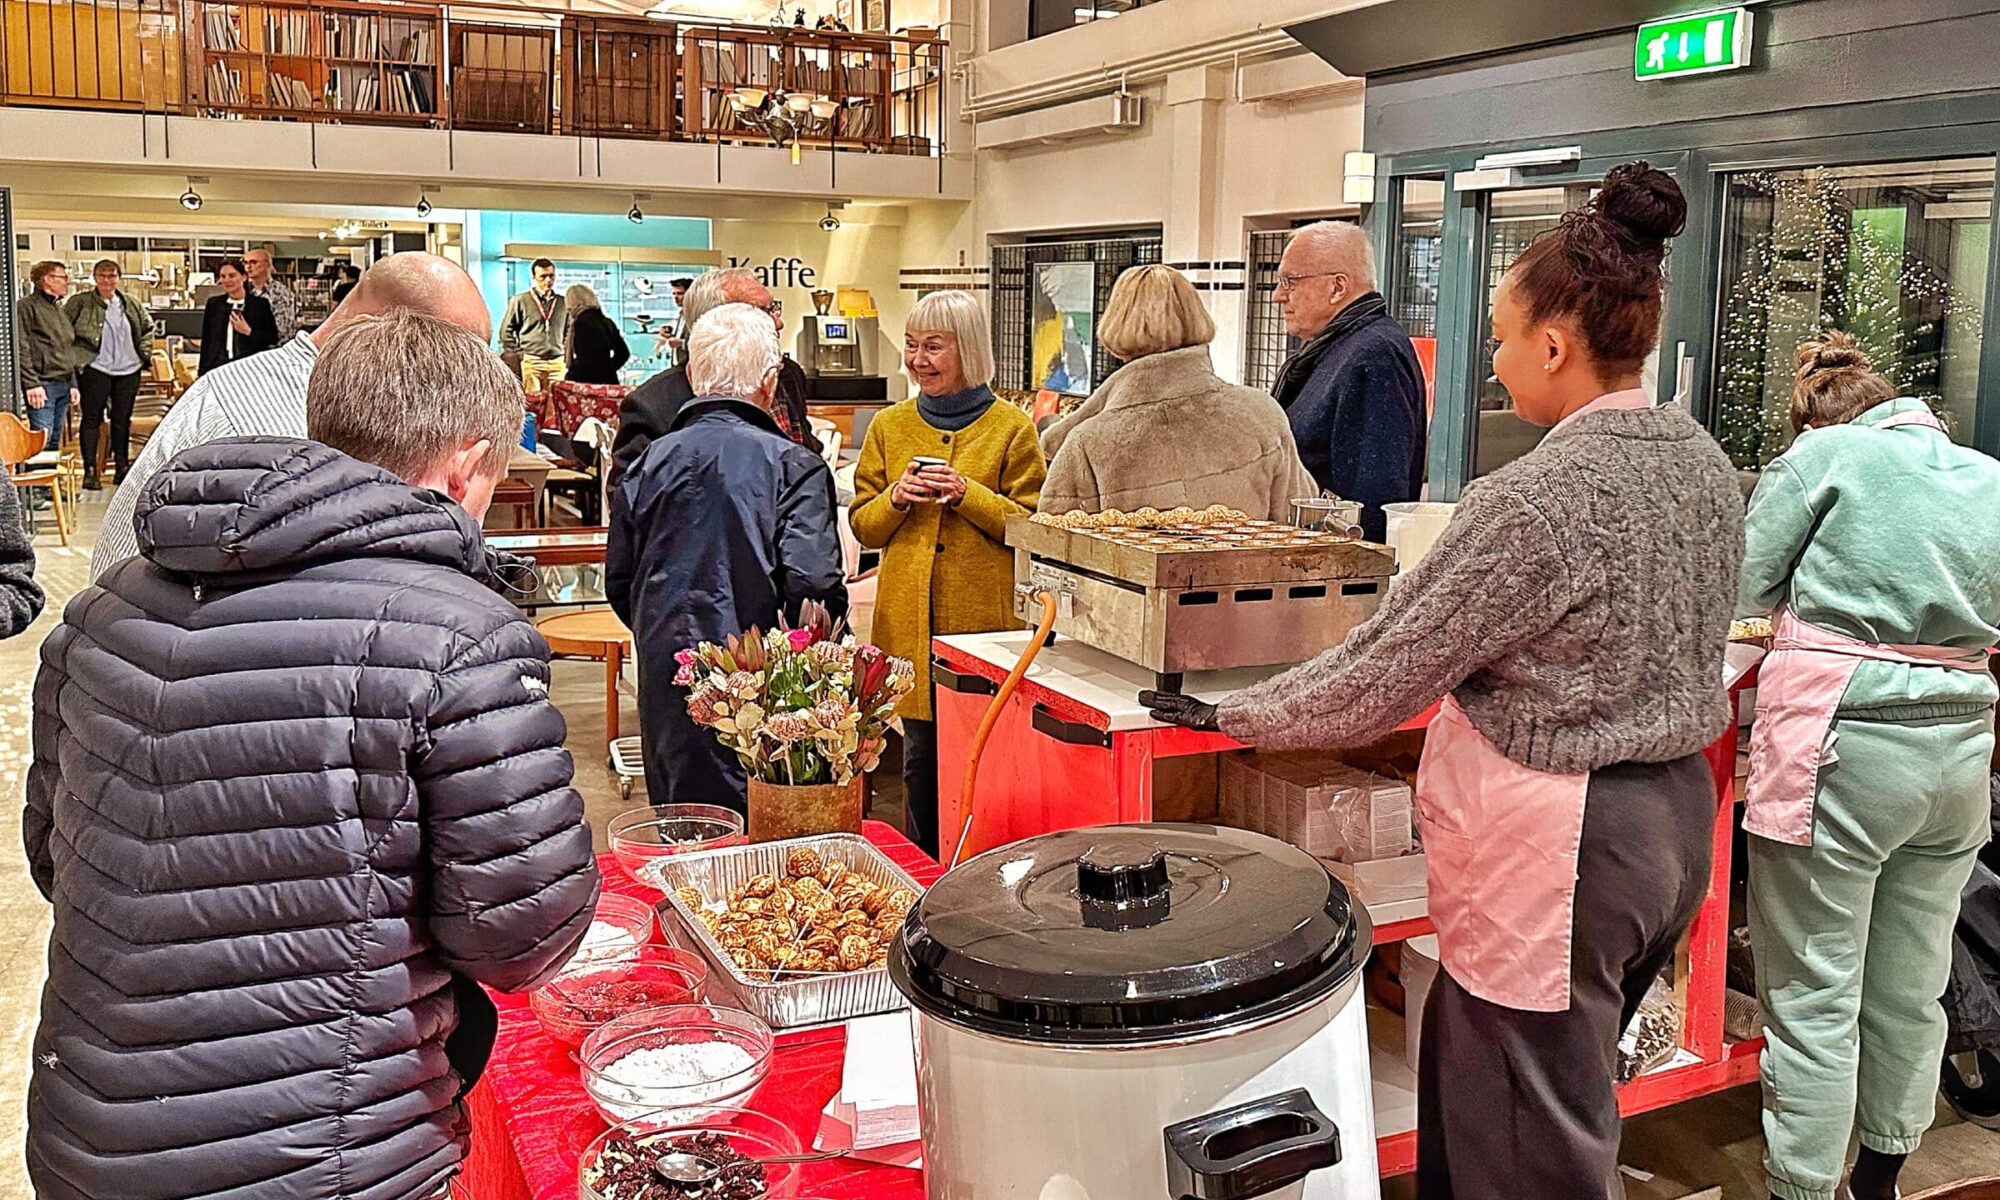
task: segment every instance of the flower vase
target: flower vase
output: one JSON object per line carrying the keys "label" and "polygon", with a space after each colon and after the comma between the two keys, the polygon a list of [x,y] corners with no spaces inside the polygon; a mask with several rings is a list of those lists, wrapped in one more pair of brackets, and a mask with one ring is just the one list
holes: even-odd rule
{"label": "flower vase", "polygon": [[748,838],[754,843],[833,833],[860,833],[864,800],[865,776],[858,774],[846,784],[790,785],[753,780],[748,781]]}

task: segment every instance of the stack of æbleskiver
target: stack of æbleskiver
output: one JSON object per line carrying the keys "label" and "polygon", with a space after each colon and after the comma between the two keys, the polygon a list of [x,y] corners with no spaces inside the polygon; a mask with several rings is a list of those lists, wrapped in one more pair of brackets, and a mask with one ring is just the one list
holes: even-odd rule
{"label": "stack of \u00e6bleskiver", "polygon": [[681,888],[675,894],[748,977],[766,983],[775,975],[858,971],[883,964],[891,939],[919,897],[908,888],[882,886],[836,862],[824,861],[817,851],[801,846],[788,855],[783,876],[768,874],[753,877],[717,910],[694,888]]}

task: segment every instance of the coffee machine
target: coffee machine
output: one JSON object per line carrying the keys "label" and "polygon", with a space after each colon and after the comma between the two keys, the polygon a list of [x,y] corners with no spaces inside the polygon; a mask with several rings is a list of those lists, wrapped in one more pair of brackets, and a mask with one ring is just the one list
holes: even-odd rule
{"label": "coffee machine", "polygon": [[823,290],[811,294],[816,311],[804,317],[797,341],[797,358],[809,375],[817,377],[865,377],[878,375],[878,318],[872,315],[848,315],[829,312],[834,294]]}

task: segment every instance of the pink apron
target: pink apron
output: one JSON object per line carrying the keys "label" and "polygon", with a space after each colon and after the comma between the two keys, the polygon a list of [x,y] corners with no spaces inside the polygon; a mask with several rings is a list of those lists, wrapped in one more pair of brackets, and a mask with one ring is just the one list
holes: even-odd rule
{"label": "pink apron", "polygon": [[1818,774],[1822,765],[1833,760],[1833,748],[1828,742],[1836,711],[1861,660],[1874,660],[1984,672],[1987,652],[1935,646],[1903,646],[1868,643],[1812,625],[1782,607],[1773,616],[1773,647],[1761,664],[1743,823],[1746,832],[1788,845],[1811,846]]}
{"label": "pink apron", "polygon": [[[1835,757],[1829,739],[1836,711],[1861,660],[1870,660],[1968,670],[1986,670],[1987,653],[1982,650],[1868,643],[1812,625],[1781,606],[1773,615],[1773,647],[1761,663],[1743,822],[1746,832],[1788,845],[1811,846],[1819,769]],[[1942,430],[1942,424],[1928,411],[1894,415],[1873,427],[1879,430],[1912,425]]]}
{"label": "pink apron", "polygon": [[[1557,774],[1539,771],[1509,759],[1472,725],[1455,699],[1447,696],[1427,735],[1416,784],[1429,881],[1429,912],[1438,934],[1441,964],[1459,985],[1484,1001],[1519,1010],[1560,1013],[1570,1006],[1574,899],[1589,773]],[[1565,418],[1556,429],[1592,411],[1651,407],[1645,392],[1633,390],[1605,395]]]}
{"label": "pink apron", "polygon": [[1429,912],[1438,934],[1441,964],[1463,988],[1485,1001],[1521,1011],[1563,1012],[1570,1006],[1570,964],[1577,865],[1589,775],[1544,773],[1510,760],[1472,725],[1454,698],[1447,697],[1430,727],[1419,766],[1417,790],[1429,885]]}

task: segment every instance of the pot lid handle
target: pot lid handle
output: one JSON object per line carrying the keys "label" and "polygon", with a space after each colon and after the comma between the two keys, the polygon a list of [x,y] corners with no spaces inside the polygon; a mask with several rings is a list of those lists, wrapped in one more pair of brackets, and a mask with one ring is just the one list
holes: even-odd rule
{"label": "pot lid handle", "polygon": [[1090,902],[1119,905],[1141,903],[1155,899],[1167,891],[1170,884],[1166,853],[1154,848],[1142,858],[1120,853],[1116,847],[1107,848],[1094,846],[1077,859],[1077,887],[1079,897]]}

